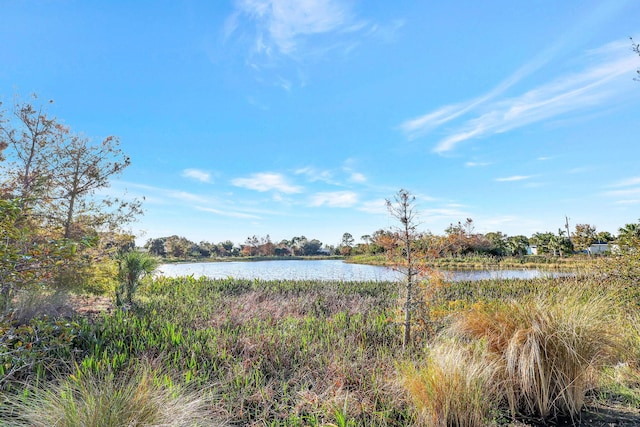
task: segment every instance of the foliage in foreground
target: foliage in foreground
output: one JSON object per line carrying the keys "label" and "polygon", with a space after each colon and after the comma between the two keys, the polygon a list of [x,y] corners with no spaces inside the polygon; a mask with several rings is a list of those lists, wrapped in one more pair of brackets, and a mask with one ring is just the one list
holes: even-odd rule
{"label": "foliage in foreground", "polygon": [[[507,402],[512,416],[523,416],[545,419],[560,417],[577,418],[584,404],[586,394],[603,368],[619,362],[628,342],[624,328],[625,322],[620,305],[610,292],[590,288],[563,289],[562,294],[550,294],[538,295],[500,304],[483,304],[470,311],[462,313],[444,334],[462,342],[483,342],[487,347],[487,354],[480,359],[467,357],[451,362],[458,364],[462,360],[470,366],[484,362],[492,366],[492,375],[502,388],[502,398]],[[455,381],[449,381],[449,388],[457,386]]]}
{"label": "foliage in foreground", "polygon": [[495,377],[497,372],[497,361],[483,356],[484,347],[473,344],[466,346],[448,341],[442,341],[433,346],[425,360],[420,362],[420,368],[410,364],[401,367],[400,380],[408,392],[419,414],[418,418],[421,425],[436,427],[456,426],[461,427],[480,427],[489,425],[497,412],[500,396],[498,382]]}
{"label": "foliage in foreground", "polygon": [[[407,426],[426,421],[424,398],[409,400],[397,381],[397,366],[414,366],[416,371],[401,369],[401,376],[413,378],[413,389],[425,388],[420,377],[436,377],[473,378],[469,372],[490,372],[488,359],[474,359],[478,349],[491,348],[488,337],[461,335],[440,348],[441,341],[421,341],[430,349],[427,353],[419,346],[402,351],[402,326],[394,322],[399,290],[396,283],[350,282],[214,280],[189,278],[159,279],[142,286],[134,296],[135,305],[128,311],[118,310],[94,320],[35,317],[20,325],[7,318],[0,320],[0,367],[14,371],[0,382],[0,392],[5,399],[23,393],[26,384],[45,388],[74,373],[68,361],[75,361],[83,372],[96,372],[100,375],[128,373],[141,360],[147,360],[180,387],[213,391],[208,410],[212,417],[237,425],[300,426],[342,425],[359,426]],[[505,318],[515,317],[511,299],[529,307],[542,290],[550,296],[564,295],[568,289],[581,285],[579,279],[551,279],[461,282],[439,288],[434,296],[432,331],[446,329],[450,315],[463,313],[471,319],[501,312]],[[619,290],[601,314],[623,327],[626,320],[615,317],[613,308],[621,303],[629,313],[636,311],[637,289],[614,283],[593,282],[581,289]],[[449,407],[450,419],[505,420],[499,411],[510,412],[497,393],[499,405],[477,406],[468,403],[469,417]],[[436,381],[433,392],[442,399],[463,394],[454,382]],[[492,401],[472,400],[481,385],[491,386],[490,377],[482,377],[468,389],[469,402],[486,405]],[[601,376],[598,389],[610,394],[615,391],[616,376]],[[495,355],[500,380],[504,381],[504,363],[500,352],[482,353]],[[523,312],[522,320],[514,319],[512,333],[528,319]],[[574,321],[563,331],[581,330]],[[625,383],[626,391],[636,386],[631,380]],[[448,425],[475,425],[453,420]],[[545,300],[561,306],[562,298]],[[560,329],[544,332],[553,337]],[[628,352],[627,357],[636,358],[638,352]],[[526,405],[515,404],[521,413]],[[582,310],[586,325],[588,310]],[[594,336],[592,345],[601,345]]]}
{"label": "foliage in foreground", "polygon": [[220,425],[212,420],[205,400],[198,394],[172,387],[170,383],[162,382],[162,376],[154,373],[148,366],[141,365],[131,372],[122,372],[116,375],[108,370],[97,372],[78,370],[75,375],[57,379],[53,382],[28,389],[23,395],[14,397],[0,414],[6,427],[75,427],[80,426],[89,427],[152,426],[181,427],[213,426]]}

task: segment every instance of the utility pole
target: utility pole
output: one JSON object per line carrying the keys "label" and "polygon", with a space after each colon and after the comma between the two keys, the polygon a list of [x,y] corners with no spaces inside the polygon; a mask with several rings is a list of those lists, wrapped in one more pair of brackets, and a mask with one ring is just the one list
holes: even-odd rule
{"label": "utility pole", "polygon": [[569,224],[569,220],[568,216],[565,215],[565,226],[567,233],[567,238],[571,239]]}

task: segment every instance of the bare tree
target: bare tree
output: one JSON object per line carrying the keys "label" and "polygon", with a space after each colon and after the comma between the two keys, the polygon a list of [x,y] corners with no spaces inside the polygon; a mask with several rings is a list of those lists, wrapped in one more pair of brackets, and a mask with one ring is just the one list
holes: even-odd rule
{"label": "bare tree", "polygon": [[416,213],[414,208],[415,196],[411,195],[407,190],[401,189],[394,197],[393,201],[386,200],[387,207],[391,215],[399,221],[401,225],[395,228],[395,233],[399,244],[396,246],[401,250],[400,257],[395,257],[394,268],[404,274],[404,284],[405,300],[403,309],[404,311],[404,323],[403,348],[407,347],[411,341],[411,318],[414,307],[414,303],[417,281],[420,271],[418,263],[418,258],[414,256],[413,245],[418,236],[416,218]]}

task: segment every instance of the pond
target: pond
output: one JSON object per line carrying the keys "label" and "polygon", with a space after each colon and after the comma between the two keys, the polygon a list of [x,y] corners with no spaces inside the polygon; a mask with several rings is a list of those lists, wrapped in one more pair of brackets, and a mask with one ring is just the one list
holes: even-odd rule
{"label": "pond", "polygon": [[[202,276],[215,279],[234,278],[272,280],[373,281],[393,281],[402,280],[402,274],[385,267],[345,263],[340,260],[275,260],[271,261],[239,262],[182,263],[174,264],[163,264],[159,267],[158,274],[168,277],[175,277],[192,275],[197,278]],[[554,277],[560,274],[533,269],[494,270],[450,271],[444,272],[446,278],[453,281],[493,279],[507,279],[511,278],[528,279],[542,277]]]}

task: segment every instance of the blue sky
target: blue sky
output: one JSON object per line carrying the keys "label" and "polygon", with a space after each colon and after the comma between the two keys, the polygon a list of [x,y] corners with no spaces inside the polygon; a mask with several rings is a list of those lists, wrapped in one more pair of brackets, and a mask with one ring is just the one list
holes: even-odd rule
{"label": "blue sky", "polygon": [[422,1],[254,0],[222,1],[0,1],[0,99],[10,105],[14,96],[37,92],[42,99],[56,100],[50,111],[74,129],[97,140],[116,134],[133,163],[108,191],[145,198],[145,215],[132,227],[139,240],[176,234],[195,240],[243,242],[248,236],[269,234],[274,241],[302,235],[336,245],[345,231],[358,238],[394,224],[383,203],[402,187],[416,195],[422,229],[441,234],[448,225],[472,217],[478,232],[501,231],[511,235],[558,230],[569,216],[571,226],[585,222],[609,232],[640,218],[640,146],[639,142],[640,82],[634,81],[640,60],[631,50],[630,36],[640,41],[640,2],[575,0],[426,2]]}

